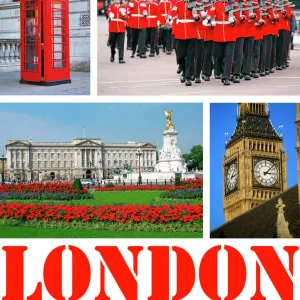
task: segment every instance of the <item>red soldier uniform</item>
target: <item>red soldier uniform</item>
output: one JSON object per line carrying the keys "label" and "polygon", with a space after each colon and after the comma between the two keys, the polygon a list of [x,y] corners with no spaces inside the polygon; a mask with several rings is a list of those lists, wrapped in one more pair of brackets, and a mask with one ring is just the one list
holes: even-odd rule
{"label": "red soldier uniform", "polygon": [[171,16],[174,18],[176,15],[178,17],[177,22],[176,36],[177,42],[177,48],[178,62],[180,66],[183,71],[182,75],[180,79],[183,84],[184,82],[188,86],[192,85],[191,81],[194,71],[194,63],[196,42],[199,35],[196,23],[200,19],[197,12],[191,9],[188,9],[188,2],[178,1],[173,7],[171,11]]}
{"label": "red soldier uniform", "polygon": [[[161,27],[160,30],[160,39],[163,51],[167,53],[168,55],[171,54],[171,50],[172,48],[171,44],[172,42],[172,25],[166,21],[169,11],[171,10],[172,6],[172,2],[167,0],[162,0],[162,2],[158,5],[158,9],[159,21]],[[169,22],[171,21],[170,19]]]}
{"label": "red soldier uniform", "polygon": [[149,41],[150,47],[150,52],[149,57],[154,57],[154,51],[156,50],[157,55],[160,53],[156,44],[156,34],[157,30],[156,30],[158,23],[158,4],[152,0],[149,0],[148,4],[147,5],[147,11],[148,13],[146,21],[147,23],[147,32],[146,36],[147,36],[146,40]]}
{"label": "red soldier uniform", "polygon": [[215,78],[221,78],[223,59],[225,58],[224,70],[223,73],[222,82],[226,85],[230,85],[230,77],[233,59],[235,45],[236,39],[235,27],[236,21],[239,17],[239,14],[237,12],[233,13],[229,11],[230,12],[225,12],[225,7],[231,5],[226,1],[217,1],[208,12],[207,18],[209,21],[215,18],[216,25],[214,29],[214,39],[215,43],[214,45],[215,67]]}
{"label": "red soldier uniform", "polygon": [[127,17],[127,10],[125,6],[121,5],[120,4],[120,0],[116,0],[114,5],[110,6],[107,11],[110,20],[109,25],[109,41],[111,49],[111,56],[110,61],[114,63],[115,57],[116,50],[115,52],[116,44],[119,52],[119,63],[125,63],[124,59],[123,61],[124,53],[125,32],[126,28],[125,25],[125,21]]}
{"label": "red soldier uniform", "polygon": [[132,0],[128,5],[130,9],[130,16],[131,20],[130,20],[132,32],[132,52],[131,57],[133,58],[135,54],[137,46],[138,44],[138,48],[139,56],[142,58],[146,58],[146,49],[145,44],[146,36],[147,20],[146,18],[148,14],[147,9],[147,4],[138,0]]}

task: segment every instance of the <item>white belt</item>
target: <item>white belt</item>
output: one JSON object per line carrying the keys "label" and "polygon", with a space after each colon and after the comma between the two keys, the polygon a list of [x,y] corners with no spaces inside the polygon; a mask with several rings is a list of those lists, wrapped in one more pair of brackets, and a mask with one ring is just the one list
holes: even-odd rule
{"label": "white belt", "polygon": [[255,25],[259,26],[264,24],[260,24],[256,22]]}
{"label": "white belt", "polygon": [[157,18],[157,16],[147,16],[147,18]]}
{"label": "white belt", "polygon": [[130,16],[135,17],[144,17],[144,15],[140,14],[133,14]]}
{"label": "white belt", "polygon": [[227,24],[232,24],[228,21],[216,21],[216,24],[226,25]]}
{"label": "white belt", "polygon": [[124,20],[120,19],[116,19],[118,18],[114,19],[111,19],[111,21],[126,22]]}
{"label": "white belt", "polygon": [[177,22],[180,23],[193,23],[196,21],[193,19],[178,19]]}
{"label": "white belt", "polygon": [[163,16],[167,16],[167,14],[160,14]]}

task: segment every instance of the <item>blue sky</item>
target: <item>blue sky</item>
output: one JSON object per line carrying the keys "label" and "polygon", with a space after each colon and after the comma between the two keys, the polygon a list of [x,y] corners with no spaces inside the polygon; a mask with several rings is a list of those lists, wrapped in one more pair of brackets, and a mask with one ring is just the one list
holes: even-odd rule
{"label": "blue sky", "polygon": [[198,144],[202,144],[203,139],[202,104],[165,104],[161,103],[153,104],[111,104],[107,103],[65,104],[48,103],[42,104],[6,104],[0,103],[0,154],[5,153],[5,144],[7,140],[20,139],[31,139],[34,141],[70,141],[74,138],[79,138],[83,137],[83,133],[82,124],[85,123],[85,137],[90,138],[101,138],[103,142],[126,142],[130,141],[143,142],[156,142],[159,149],[162,145],[162,133],[165,128],[165,120],[164,109],[173,110],[173,120],[179,133],[178,140],[178,144],[183,153],[189,152],[191,147]]}
{"label": "blue sky", "polygon": [[[210,226],[211,230],[223,224],[224,222],[224,215],[222,207],[222,157],[225,152],[225,132],[229,132],[229,137],[233,132],[235,128],[236,122],[237,104],[222,104],[217,103],[211,104],[210,113],[210,126],[211,130],[210,135],[210,156],[211,160],[210,169]],[[283,125],[282,131],[288,158],[287,166],[288,174],[288,187],[294,186],[297,182],[297,176],[296,153],[295,147],[296,145],[296,131],[294,122],[296,118],[296,104],[269,104],[270,118],[275,129],[279,132],[279,124]]]}

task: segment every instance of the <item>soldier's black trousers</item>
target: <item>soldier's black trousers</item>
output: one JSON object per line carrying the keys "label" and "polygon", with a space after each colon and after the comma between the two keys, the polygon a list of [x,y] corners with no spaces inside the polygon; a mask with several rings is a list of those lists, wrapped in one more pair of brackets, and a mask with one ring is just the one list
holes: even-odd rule
{"label": "soldier's black trousers", "polygon": [[222,79],[226,79],[229,80],[230,78],[233,60],[235,44],[235,42],[215,42],[214,46],[215,66],[215,74],[220,75],[222,71],[222,62],[224,58],[224,66]]}
{"label": "soldier's black trousers", "polygon": [[204,43],[204,39],[201,39],[196,41],[195,59],[194,66],[194,73],[195,77],[200,77],[200,74],[202,69],[203,57]]}
{"label": "soldier's black trousers", "polygon": [[266,53],[266,36],[264,36],[261,44],[260,51],[259,69],[260,72],[264,72],[265,70]]}
{"label": "soldier's black trousers", "polygon": [[212,73],[212,61],[213,51],[214,41],[205,41],[204,44],[204,56],[203,63],[202,74],[203,74],[210,77]]}
{"label": "soldier's black trousers", "polygon": [[147,31],[148,41],[150,45],[150,53],[154,53],[156,48],[156,36],[157,30],[154,26],[154,28],[147,28]]}
{"label": "soldier's black trousers", "polygon": [[239,75],[241,74],[243,58],[244,39],[243,37],[242,37],[238,38],[237,38],[235,46],[234,55],[233,73],[233,75]]}
{"label": "soldier's black trousers", "polygon": [[171,51],[172,47],[171,42],[172,44],[172,30],[170,29],[165,29],[161,28],[160,31],[160,35],[161,43],[163,47],[164,48],[168,51]]}
{"label": "soldier's black trousers", "polygon": [[272,35],[272,47],[271,52],[270,63],[270,67],[271,69],[275,66],[276,54],[277,39],[277,35]]}
{"label": "soldier's black trousers", "polygon": [[140,54],[145,54],[146,50],[145,49],[146,29],[136,29],[132,28],[132,50],[135,54],[136,50],[138,44],[138,50]]}
{"label": "soldier's black trousers", "polygon": [[250,74],[252,64],[253,48],[254,37],[246,37],[248,38],[244,38],[244,44],[243,51],[244,55],[243,58],[243,62],[242,73],[245,74]]}
{"label": "soldier's black trousers", "polygon": [[271,66],[271,60],[272,44],[272,35],[270,34],[266,36],[266,54],[265,67],[265,71],[270,71],[272,67]]}
{"label": "soldier's black trousers", "polygon": [[254,42],[253,53],[252,68],[252,72],[257,73],[258,69],[258,67],[260,59],[260,52],[262,41],[263,40],[255,40]]}
{"label": "soldier's black trousers", "polygon": [[125,36],[125,32],[123,33],[115,33],[111,32],[110,35],[110,40],[111,54],[114,55],[115,53],[115,49],[117,45],[119,60],[123,60],[124,56],[124,52]]}
{"label": "soldier's black trousers", "polygon": [[127,38],[127,48],[131,48],[132,46],[132,31],[130,27],[128,27],[126,28]]}
{"label": "soldier's black trousers", "polygon": [[283,59],[283,55],[285,43],[285,30],[279,30],[278,34],[279,34],[277,39],[276,56],[276,66],[282,66],[284,63]]}
{"label": "soldier's black trousers", "polygon": [[286,64],[287,63],[288,53],[289,55],[290,39],[290,31],[286,30],[285,31],[285,45],[283,57],[283,64]]}
{"label": "soldier's black trousers", "polygon": [[177,40],[177,51],[178,63],[183,71],[182,75],[188,79],[191,79],[192,76],[194,71],[194,61],[195,57],[196,39],[188,39],[186,40]]}

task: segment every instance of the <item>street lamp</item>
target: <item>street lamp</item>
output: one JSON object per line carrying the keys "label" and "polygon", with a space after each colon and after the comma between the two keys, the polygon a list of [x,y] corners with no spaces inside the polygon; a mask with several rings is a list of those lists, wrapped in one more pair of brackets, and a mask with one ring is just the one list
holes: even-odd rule
{"label": "street lamp", "polygon": [[0,156],[0,160],[2,163],[2,185],[4,185],[4,163],[7,161],[6,156],[5,158],[3,154],[1,158]]}
{"label": "street lamp", "polygon": [[140,159],[143,154],[141,150],[139,150],[141,149],[137,150],[136,154],[139,159],[139,171],[138,184],[141,185],[142,183],[142,179],[140,167]]}

